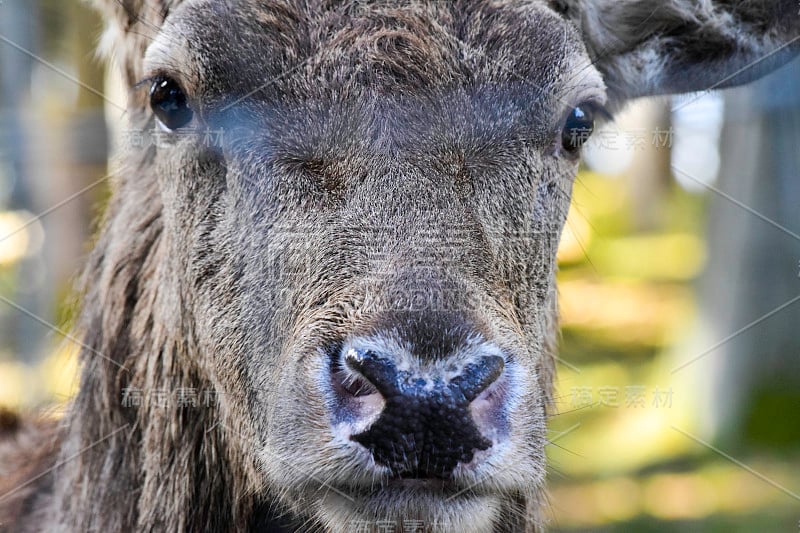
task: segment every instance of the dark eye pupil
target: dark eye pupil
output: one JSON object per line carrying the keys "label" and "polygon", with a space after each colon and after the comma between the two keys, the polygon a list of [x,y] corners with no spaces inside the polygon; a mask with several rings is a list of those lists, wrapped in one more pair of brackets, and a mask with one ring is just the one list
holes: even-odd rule
{"label": "dark eye pupil", "polygon": [[167,78],[160,78],[153,83],[150,93],[150,104],[153,111],[160,122],[167,128],[171,130],[177,129],[183,127],[191,121],[193,116],[193,112],[189,106],[185,94],[180,87],[174,80]]}
{"label": "dark eye pupil", "polygon": [[579,106],[574,108],[567,119],[565,126],[562,132],[562,142],[564,149],[570,152],[577,152],[586,142],[594,131],[595,122],[592,112],[586,107]]}

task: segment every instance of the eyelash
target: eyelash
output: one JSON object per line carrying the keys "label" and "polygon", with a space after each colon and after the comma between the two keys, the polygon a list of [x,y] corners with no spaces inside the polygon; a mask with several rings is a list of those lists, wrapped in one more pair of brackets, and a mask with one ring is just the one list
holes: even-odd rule
{"label": "eyelash", "polygon": [[138,90],[145,86],[151,85],[154,81],[160,77],[157,73],[156,75],[150,76],[142,79],[134,84],[132,88],[134,90]]}

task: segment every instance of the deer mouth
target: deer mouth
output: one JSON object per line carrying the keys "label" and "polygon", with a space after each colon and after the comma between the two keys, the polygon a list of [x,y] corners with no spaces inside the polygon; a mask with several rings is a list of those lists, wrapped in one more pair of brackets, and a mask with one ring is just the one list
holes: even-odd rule
{"label": "deer mouth", "polygon": [[[336,515],[344,513],[358,518],[359,523],[394,523],[399,531],[408,526],[409,530],[476,532],[492,531],[497,519],[497,510],[502,507],[501,499],[498,495],[478,494],[449,481],[393,478],[375,490],[356,491],[346,498],[329,493],[323,505]],[[418,529],[421,523],[425,529]]]}
{"label": "deer mouth", "polygon": [[368,489],[364,488],[354,489],[354,493],[361,497],[370,497],[381,494],[385,495],[407,493],[424,493],[431,496],[442,498],[448,498],[455,497],[461,493],[465,492],[466,487],[464,487],[452,480],[409,477],[398,476],[390,478],[384,482],[378,487]]}
{"label": "deer mouth", "polygon": [[372,486],[362,485],[352,485],[340,487],[341,493],[361,502],[385,502],[389,501],[406,502],[417,500],[430,501],[437,501],[441,505],[467,501],[471,499],[498,496],[496,494],[483,488],[483,483],[477,482],[472,483],[454,478],[424,478],[402,475],[396,475],[384,479]]}

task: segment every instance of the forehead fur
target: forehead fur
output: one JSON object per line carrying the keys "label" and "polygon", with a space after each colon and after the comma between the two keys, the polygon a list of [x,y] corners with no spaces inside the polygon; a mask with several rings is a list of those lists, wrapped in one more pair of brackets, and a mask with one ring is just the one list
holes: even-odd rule
{"label": "forehead fur", "polygon": [[205,102],[225,104],[241,99],[339,101],[371,95],[418,98],[464,88],[515,86],[540,100],[564,101],[564,107],[577,104],[575,92],[588,91],[597,99],[604,89],[601,78],[593,68],[578,69],[588,56],[575,28],[545,5],[531,2],[453,1],[308,2],[245,0],[189,0],[169,14],[160,34],[148,51],[144,74],[167,73],[183,81],[188,92]]}

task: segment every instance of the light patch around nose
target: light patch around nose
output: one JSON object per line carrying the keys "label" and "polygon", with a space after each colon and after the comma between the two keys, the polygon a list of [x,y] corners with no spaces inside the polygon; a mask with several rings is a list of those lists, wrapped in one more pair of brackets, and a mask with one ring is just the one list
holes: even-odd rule
{"label": "light patch around nose", "polygon": [[[351,370],[347,365],[339,364],[335,372],[331,365],[325,364],[318,380],[322,390],[326,392],[326,402],[329,410],[335,414],[332,418],[332,431],[335,441],[341,445],[350,445],[350,437],[368,429],[379,417],[385,405],[384,397],[374,389],[367,394],[359,395],[352,395],[341,389],[342,385],[347,385],[363,378]],[[325,358],[330,356],[320,349],[320,357]]]}
{"label": "light patch around nose", "polygon": [[504,441],[504,437],[509,430],[506,418],[510,403],[509,398],[511,394],[511,380],[509,375],[514,372],[513,366],[511,370],[507,368],[503,375],[479,395],[470,405],[469,409],[477,428],[484,437],[490,440],[494,448]]}
{"label": "light patch around nose", "polygon": [[[354,444],[353,437],[363,434],[379,421],[387,405],[387,399],[371,385],[367,389],[352,384],[368,379],[353,368],[369,353],[392,360],[398,373],[406,375],[403,379],[419,393],[433,393],[436,389],[465,376],[469,366],[492,357],[498,357],[504,361],[509,360],[499,346],[486,340],[479,334],[469,335],[448,358],[425,358],[415,354],[413,344],[393,337],[389,329],[386,334],[348,339],[335,354],[320,352],[321,357],[335,358],[333,364],[328,365],[320,378],[322,389],[326,391],[327,403],[331,417],[331,430],[333,443],[342,449],[350,448],[372,469],[384,470],[361,447]],[[493,451],[486,452],[468,464],[458,465],[462,473],[479,470],[486,457],[499,452],[510,431],[509,415],[514,403],[512,391],[516,382],[517,367],[512,361],[498,379],[479,395],[467,408],[479,433],[495,447]],[[357,392],[367,390],[362,395]]]}

